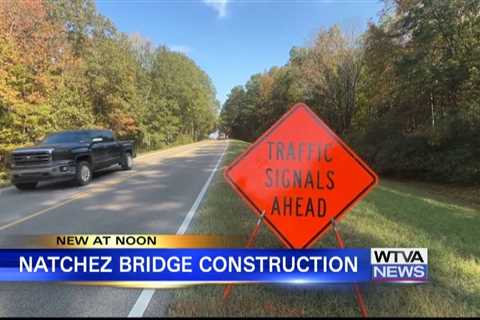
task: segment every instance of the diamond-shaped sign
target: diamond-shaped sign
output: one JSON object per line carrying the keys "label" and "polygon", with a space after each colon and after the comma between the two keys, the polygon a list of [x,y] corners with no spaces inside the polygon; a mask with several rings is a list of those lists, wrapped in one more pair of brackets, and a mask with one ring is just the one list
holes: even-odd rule
{"label": "diamond-shaped sign", "polygon": [[338,221],[347,210],[371,189],[378,181],[376,174],[316,115],[304,104],[297,104],[256,141],[225,170],[225,178],[251,207],[258,216],[265,212],[264,220],[275,234],[289,247],[298,249],[310,247],[330,227],[333,218]]}

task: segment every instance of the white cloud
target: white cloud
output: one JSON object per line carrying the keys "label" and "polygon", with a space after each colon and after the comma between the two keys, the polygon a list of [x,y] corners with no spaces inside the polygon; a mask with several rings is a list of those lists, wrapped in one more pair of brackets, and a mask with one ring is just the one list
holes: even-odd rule
{"label": "white cloud", "polygon": [[191,52],[191,48],[187,46],[179,45],[170,45],[169,48],[170,50],[186,54],[189,54]]}
{"label": "white cloud", "polygon": [[229,2],[229,0],[203,0],[204,3],[208,6],[214,9],[217,13],[219,18],[223,18],[226,16],[227,12],[227,6]]}

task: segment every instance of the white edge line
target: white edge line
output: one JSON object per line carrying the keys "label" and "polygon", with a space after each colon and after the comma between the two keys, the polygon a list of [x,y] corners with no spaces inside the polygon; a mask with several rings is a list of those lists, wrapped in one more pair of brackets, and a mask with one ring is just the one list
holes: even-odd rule
{"label": "white edge line", "polygon": [[223,158],[228,146],[228,141],[223,151],[214,168],[196,199],[194,203],[185,218],[182,224],[177,231],[177,235],[181,235],[185,233],[189,226],[198,208],[201,203],[206,192]]}
{"label": "white edge line", "polygon": [[[200,141],[184,145],[175,146],[170,148],[159,150],[148,152],[143,154],[139,154],[136,158],[140,160],[143,159],[147,159],[153,156],[155,156],[159,154],[165,153],[165,156],[170,156],[170,152],[175,152],[173,156],[180,151],[180,153],[183,152],[183,149],[187,149],[188,151],[188,147],[195,146],[199,144],[201,145],[203,143],[208,140],[204,140]],[[4,187],[0,187],[0,195],[6,191],[15,189],[13,185],[8,185]],[[73,196],[77,193],[75,193],[69,196]]]}
{"label": "white edge line", "polygon": [[134,305],[130,311],[128,315],[129,319],[131,317],[142,317],[150,302],[152,297],[153,297],[155,290],[156,289],[142,289],[141,293],[137,299]]}
{"label": "white edge line", "polygon": [[[188,228],[197,210],[200,205],[207,190],[211,182],[221,163],[229,144],[229,140],[227,143],[223,151],[210,175],[202,188],[195,201],[176,233],[178,235],[183,235]],[[155,289],[143,289],[140,294],[128,315],[128,317],[142,317],[148,306],[155,292]]]}

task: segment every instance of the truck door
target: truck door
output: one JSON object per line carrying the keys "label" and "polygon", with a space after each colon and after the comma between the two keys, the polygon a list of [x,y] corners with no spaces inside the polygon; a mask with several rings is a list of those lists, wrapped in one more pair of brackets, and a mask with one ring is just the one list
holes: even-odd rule
{"label": "truck door", "polygon": [[104,140],[104,138],[101,131],[93,131],[92,134],[92,143],[91,147],[92,157],[92,163],[94,168],[97,169],[102,168],[108,165],[107,163],[108,159],[107,150],[107,146]]}
{"label": "truck door", "polygon": [[114,139],[113,132],[111,131],[102,131],[102,136],[105,142],[106,148],[106,154],[108,165],[111,165],[117,163],[121,160],[121,145]]}

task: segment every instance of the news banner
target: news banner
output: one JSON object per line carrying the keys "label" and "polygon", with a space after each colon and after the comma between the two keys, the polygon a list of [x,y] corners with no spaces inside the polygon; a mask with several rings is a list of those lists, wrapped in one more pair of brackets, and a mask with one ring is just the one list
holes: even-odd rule
{"label": "news banner", "polygon": [[[289,249],[247,249],[235,247],[234,240],[224,237],[205,236],[149,235],[49,235],[47,236],[30,236],[2,237],[0,253],[0,281],[45,281],[91,283],[105,282],[113,286],[127,286],[134,283],[139,287],[165,284],[178,285],[224,283],[288,283],[303,284],[386,282],[395,283],[422,283],[428,281],[428,253],[426,248],[349,248],[341,249],[331,248],[295,250]],[[15,248],[5,248],[6,243],[15,244]]]}

